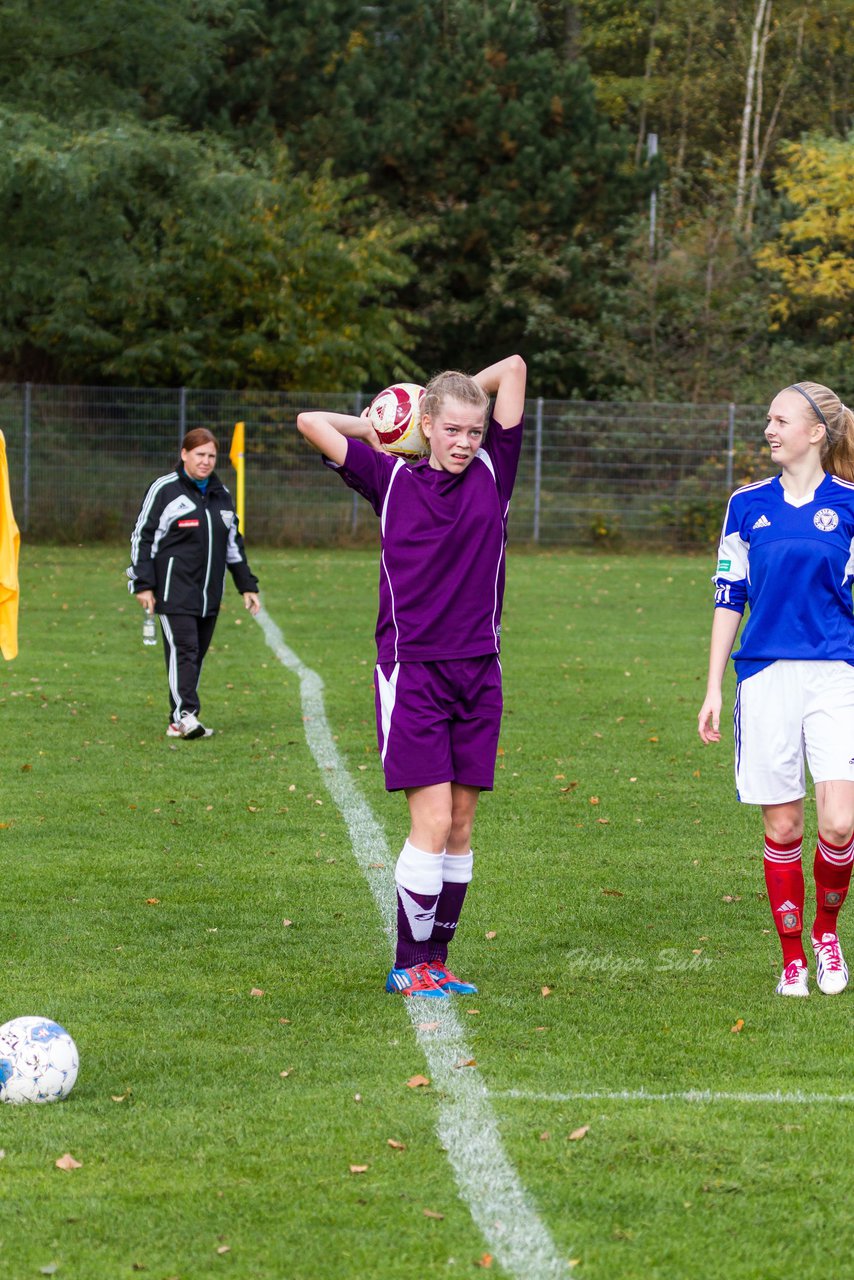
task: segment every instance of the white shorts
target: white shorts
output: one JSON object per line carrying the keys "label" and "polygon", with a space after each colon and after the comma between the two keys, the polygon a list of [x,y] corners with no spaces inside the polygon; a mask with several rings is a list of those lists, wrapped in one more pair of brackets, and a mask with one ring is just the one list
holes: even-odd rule
{"label": "white shorts", "polygon": [[804,753],[814,782],[841,780],[854,781],[854,667],[843,661],[779,660],[738,684],[734,709],[736,786],[739,801],[766,806],[802,799],[806,793]]}

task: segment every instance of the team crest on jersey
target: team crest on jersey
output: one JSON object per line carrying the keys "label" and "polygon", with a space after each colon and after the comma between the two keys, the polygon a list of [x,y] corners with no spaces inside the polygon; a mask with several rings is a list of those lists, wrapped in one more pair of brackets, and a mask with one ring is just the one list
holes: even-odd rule
{"label": "team crest on jersey", "polygon": [[814,524],[817,529],[824,532],[831,532],[838,526],[839,518],[837,514],[833,509],[824,508],[815,513],[814,519]]}
{"label": "team crest on jersey", "polygon": [[234,516],[234,512],[230,510],[222,510],[220,513],[223,522],[226,528],[230,528],[233,522]]}
{"label": "team crest on jersey", "polygon": [[717,567],[717,572],[729,572],[731,569],[731,559],[719,559]]}

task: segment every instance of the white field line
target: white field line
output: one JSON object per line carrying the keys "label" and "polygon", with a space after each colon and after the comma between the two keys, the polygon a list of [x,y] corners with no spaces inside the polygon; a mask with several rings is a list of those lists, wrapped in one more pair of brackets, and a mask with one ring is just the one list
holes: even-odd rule
{"label": "white field line", "polygon": [[[452,1008],[453,1001],[403,1000],[428,1065],[438,1107],[438,1135],[447,1153],[462,1196],[491,1253],[509,1275],[525,1280],[565,1280],[571,1273],[567,1262],[562,1259],[503,1150],[498,1127],[485,1084],[476,1069],[456,1065],[471,1060],[462,1026]],[[257,617],[268,644],[280,662],[299,677],[305,737],[325,785],[348,827],[353,852],[377,903],[386,933],[393,934],[396,920],[396,896],[393,879],[392,856],[383,831],[353,783],[336,748],[325,714],[322,679],[288,647],[278,626],[262,608]],[[420,1022],[438,1023],[434,1030],[420,1029]]]}
{"label": "white field line", "polygon": [[835,1104],[848,1105],[854,1103],[854,1094],[848,1093],[838,1095],[797,1091],[783,1091],[755,1092],[696,1090],[655,1093],[644,1089],[607,1091],[603,1090],[556,1092],[531,1092],[513,1089],[493,1092],[491,1096],[496,1099],[515,1099],[531,1102],[559,1103],[582,1101],[604,1101],[654,1103],[722,1104],[823,1105]]}

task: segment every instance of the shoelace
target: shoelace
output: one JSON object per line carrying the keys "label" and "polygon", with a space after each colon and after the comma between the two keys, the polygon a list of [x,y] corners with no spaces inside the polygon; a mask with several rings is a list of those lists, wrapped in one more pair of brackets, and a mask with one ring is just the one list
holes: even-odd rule
{"label": "shoelace", "polygon": [[837,940],[836,942],[826,943],[819,948],[819,953],[823,966],[831,971],[836,972],[842,971],[843,963],[840,946]]}
{"label": "shoelace", "polygon": [[803,968],[796,960],[785,967],[784,976],[784,980],[786,984],[794,984],[799,982],[801,973]]}

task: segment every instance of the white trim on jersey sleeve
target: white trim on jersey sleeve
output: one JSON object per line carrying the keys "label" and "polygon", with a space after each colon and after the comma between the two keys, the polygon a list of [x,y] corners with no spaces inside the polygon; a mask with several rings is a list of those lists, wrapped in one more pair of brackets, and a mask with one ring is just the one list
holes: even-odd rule
{"label": "white trim on jersey sleeve", "polygon": [[387,511],[392,488],[396,479],[402,468],[406,466],[405,459],[401,458],[396,461],[391,474],[382,507],[381,516],[381,534],[385,536]]}
{"label": "white trim on jersey sleeve", "polygon": [[845,567],[842,582],[843,587],[850,583],[854,577],[854,537],[852,537],[849,546],[849,557]]}
{"label": "white trim on jersey sleeve", "polygon": [[[741,535],[737,513],[733,511],[733,504],[746,489],[753,489],[759,485],[751,485],[737,491],[731,497],[728,503],[718,550],[716,570],[711,580],[715,585],[714,607],[726,607],[742,613],[746,602],[746,585],[749,580],[749,545]],[[764,481],[759,484],[769,483]]]}
{"label": "white trim on jersey sleeve", "polygon": [[485,447],[481,447],[474,455],[473,460],[479,460],[486,465],[492,476],[493,480],[497,483],[495,468],[493,461]]}

